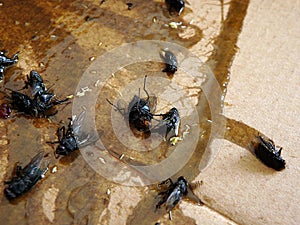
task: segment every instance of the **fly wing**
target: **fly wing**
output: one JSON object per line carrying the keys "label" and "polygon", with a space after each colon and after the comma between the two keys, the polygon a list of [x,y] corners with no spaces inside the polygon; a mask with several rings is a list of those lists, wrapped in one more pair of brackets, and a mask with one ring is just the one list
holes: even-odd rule
{"label": "fly wing", "polygon": [[22,171],[24,173],[22,174],[32,175],[40,168],[41,162],[43,158],[44,154],[44,151],[41,151],[33,157],[29,164],[24,167]]}
{"label": "fly wing", "polygon": [[78,141],[78,146],[81,148],[87,146],[96,142],[99,138],[98,134],[87,134],[84,139],[83,139],[80,141]]}
{"label": "fly wing", "polygon": [[174,189],[168,198],[166,202],[166,208],[167,212],[171,211],[177,204],[181,199],[183,194],[180,190],[179,187],[175,187]]}
{"label": "fly wing", "polygon": [[83,147],[93,143],[97,141],[99,139],[98,134],[94,134],[88,133],[89,134],[84,133],[82,129],[84,121],[86,117],[86,111],[84,108],[83,111],[77,116],[75,118],[72,122],[73,130],[75,137],[76,140],[79,147]]}
{"label": "fly wing", "polygon": [[162,50],[161,49],[160,55],[164,62],[169,65],[176,66],[177,68],[178,64],[177,60],[174,54],[168,50],[166,49]]}
{"label": "fly wing", "polygon": [[72,120],[73,131],[76,136],[80,136],[82,131],[81,129],[82,127],[83,122],[86,116],[86,110],[84,109],[81,113]]}

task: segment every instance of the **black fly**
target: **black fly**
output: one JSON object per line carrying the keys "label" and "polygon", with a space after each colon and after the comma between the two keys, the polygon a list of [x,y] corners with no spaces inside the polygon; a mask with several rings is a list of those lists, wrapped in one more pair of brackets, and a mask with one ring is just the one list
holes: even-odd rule
{"label": "black fly", "polygon": [[4,192],[6,196],[9,200],[13,199],[23,194],[31,189],[39,180],[43,178],[44,174],[47,172],[48,168],[47,165],[45,168],[41,168],[41,162],[43,158],[44,154],[43,150],[36,155],[32,159],[28,165],[23,168],[21,166],[17,166],[16,170],[16,174],[14,176],[11,181],[4,182],[8,185],[4,188]]}
{"label": "black fly", "polygon": [[[121,109],[117,106],[113,105],[107,98],[107,101],[119,111],[122,115],[126,117],[128,116],[129,124],[132,129],[137,129],[135,130],[141,131],[145,133],[150,133],[151,121],[153,119],[153,115],[151,112],[149,104],[149,95],[146,89],[146,80],[147,76],[145,76],[144,81],[144,85],[143,89],[148,97],[145,99],[140,98],[140,97],[135,95],[131,102],[129,104],[128,108],[128,112],[125,112],[125,109]],[[120,112],[123,111],[124,113]]]}
{"label": "black fly", "polygon": [[18,62],[18,53],[14,54],[12,57],[12,58],[7,57],[4,52],[0,51],[0,80],[2,80],[4,75],[4,71],[6,68],[15,64]]}
{"label": "black fly", "polygon": [[281,156],[281,152],[282,148],[278,149],[276,147],[274,143],[271,139],[265,140],[262,136],[258,136],[257,138],[257,142],[253,142],[254,151],[257,157],[266,165],[278,171],[285,169],[285,161]]}
{"label": "black fly", "polygon": [[26,88],[30,87],[31,95],[31,96],[40,95],[47,92],[47,90],[44,83],[42,78],[40,74],[36,71],[32,70],[29,76],[27,74],[27,81],[25,81],[25,85],[24,88]]}
{"label": "black fly", "polygon": [[17,91],[12,91],[11,97],[12,103],[12,108],[31,116],[36,117],[46,117],[54,115],[58,112],[57,111],[53,112],[52,109],[55,106],[64,103],[68,103],[68,98],[61,100],[57,99],[54,94],[49,92],[44,85],[42,77],[35,71],[31,71],[29,76],[27,76],[27,81],[25,81],[25,85],[23,89],[28,88],[30,89],[31,97],[27,95]]}
{"label": "black fly", "polygon": [[30,97],[26,95],[16,91],[12,91],[11,95],[12,105],[12,109],[14,109],[18,110],[18,111],[28,115],[34,116],[34,117],[38,115],[38,111],[34,102]]}
{"label": "black fly", "polygon": [[47,142],[47,143],[54,144],[58,144],[58,145],[55,152],[58,157],[58,155],[62,155],[64,156],[68,155],[72,152],[79,149],[79,148],[96,141],[95,136],[91,137],[89,134],[84,138],[83,139],[83,134],[81,133],[81,129],[82,123],[86,115],[86,111],[85,110],[78,114],[80,115],[73,120],[71,119],[73,118],[69,118],[70,121],[67,128],[67,130],[65,126],[60,127],[57,131],[58,141],[51,142]]}
{"label": "black fly", "polygon": [[[167,113],[163,114],[155,115],[156,116],[162,116],[162,122],[163,126],[167,126],[166,127],[165,139],[169,135],[170,138],[176,136],[178,136],[179,132],[180,121],[180,117],[178,111],[175,107],[172,107]],[[169,132],[174,131],[171,133]]]}
{"label": "black fly", "polygon": [[156,209],[160,209],[161,205],[165,204],[166,210],[168,212],[170,216],[170,220],[172,220],[172,216],[171,211],[180,201],[183,197],[188,195],[189,194],[191,198],[195,200],[198,204],[203,204],[200,199],[193,194],[185,177],[181,176],[180,176],[174,184],[171,178],[170,178],[164,181],[158,185],[159,189],[162,185],[166,185],[167,189],[159,193],[158,195],[160,199],[156,206]]}
{"label": "black fly", "polygon": [[58,155],[67,155],[74,151],[79,149],[78,146],[73,130],[72,118],[69,118],[70,121],[68,125],[68,127],[66,130],[65,126],[60,127],[57,131],[58,141],[52,142],[49,143],[53,144],[57,143],[59,144],[56,149],[55,153]]}
{"label": "black fly", "polygon": [[172,14],[173,12],[177,12],[179,16],[183,10],[185,6],[185,4],[184,0],[165,0],[166,4],[168,8],[169,13]]}
{"label": "black fly", "polygon": [[50,109],[52,107],[56,105],[61,104],[69,100],[68,99],[68,98],[61,100],[57,99],[54,94],[49,92],[46,87],[40,74],[36,71],[32,70],[29,77],[27,74],[27,81],[25,81],[25,85],[24,88],[30,88],[31,96],[34,97],[34,100],[39,108],[40,108],[40,111],[46,111]]}
{"label": "black fly", "polygon": [[53,115],[54,115],[58,112],[51,112],[52,107],[56,105],[61,104],[67,101],[68,99],[60,101],[60,100],[55,99],[54,95],[50,94],[34,95],[36,96],[32,99],[27,95],[16,91],[12,91],[11,96],[12,103],[11,104],[13,109],[14,109],[27,115],[35,117],[47,117]]}
{"label": "black fly", "polygon": [[160,53],[161,58],[162,58],[165,63],[165,70],[164,68],[162,72],[166,72],[168,76],[172,77],[177,70],[178,64],[178,62],[174,54],[170,51],[166,50],[162,50]]}

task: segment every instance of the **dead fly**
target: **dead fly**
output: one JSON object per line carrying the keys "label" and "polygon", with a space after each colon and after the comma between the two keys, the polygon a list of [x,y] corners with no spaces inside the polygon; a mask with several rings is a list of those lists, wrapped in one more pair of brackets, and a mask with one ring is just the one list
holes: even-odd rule
{"label": "dead fly", "polygon": [[171,52],[165,49],[160,52],[160,55],[164,62],[166,67],[164,68],[162,72],[166,72],[168,76],[172,77],[177,70],[178,64],[178,62],[174,54]]}
{"label": "dead fly", "polygon": [[27,81],[25,81],[25,84],[24,89],[26,88],[30,88],[31,96],[40,95],[47,92],[47,90],[44,83],[42,78],[40,74],[36,71],[32,70],[29,76],[27,74]]}
{"label": "dead fly", "polygon": [[172,107],[167,113],[163,114],[155,114],[155,116],[162,116],[162,120],[160,122],[158,126],[158,128],[154,128],[153,131],[158,130],[159,133],[161,133],[161,131],[165,132],[165,139],[169,139],[175,136],[178,136],[179,132],[180,121],[180,117],[178,111],[175,107]]}
{"label": "dead fly", "polygon": [[35,117],[48,117],[56,114],[58,111],[53,110],[54,106],[65,103],[68,103],[69,98],[62,100],[57,99],[54,94],[48,91],[44,85],[42,77],[35,71],[31,71],[29,76],[27,76],[27,80],[23,89],[29,88],[31,96],[22,93],[17,91],[12,91],[11,96],[11,102],[12,108],[27,115]]}
{"label": "dead fly", "polygon": [[58,145],[55,152],[57,157],[61,155],[65,156],[70,154],[72,152],[79,149],[79,147],[82,147],[92,143],[96,141],[96,136],[91,137],[88,133],[85,137],[82,133],[81,127],[86,115],[86,111],[85,110],[80,113],[78,117],[75,117],[75,119],[69,118],[70,121],[67,128],[64,126],[60,127],[57,131],[58,141],[51,142],[47,142],[47,143],[54,144],[58,144]]}
{"label": "dead fly", "polygon": [[145,76],[144,81],[144,85],[143,89],[148,97],[145,99],[140,98],[140,96],[134,96],[132,100],[129,104],[127,112],[126,112],[124,108],[123,109],[117,106],[116,106],[107,99],[108,102],[114,107],[126,118],[128,117],[129,122],[129,126],[133,129],[146,133],[150,133],[151,121],[153,119],[153,115],[151,112],[149,102],[150,97],[146,89],[146,80],[147,76]]}
{"label": "dead fly", "polygon": [[0,51],[0,80],[2,80],[4,75],[4,71],[6,68],[15,64],[18,62],[18,53],[14,54],[12,57],[12,58],[7,57],[3,51]]}
{"label": "dead fly", "polygon": [[278,171],[279,171],[285,168],[285,161],[281,156],[281,152],[282,148],[278,149],[276,147],[274,143],[271,139],[265,140],[262,136],[258,136],[256,142],[253,143],[254,151],[257,157],[266,165]]}
{"label": "dead fly", "polygon": [[27,115],[36,116],[38,115],[38,111],[35,105],[33,100],[28,96],[19,92],[15,91],[12,91],[11,96],[12,104],[11,102],[12,108],[13,109],[15,109]]}
{"label": "dead fly", "polygon": [[180,15],[183,10],[185,6],[185,4],[184,0],[165,0],[169,13],[172,14],[175,12],[179,15]]}
{"label": "dead fly", "polygon": [[166,185],[166,189],[158,194],[158,196],[156,196],[160,198],[159,202],[156,205],[156,210],[160,208],[162,206],[161,205],[165,204],[166,210],[168,212],[170,216],[170,220],[172,220],[172,215],[171,211],[180,201],[184,196],[188,197],[195,201],[199,204],[203,204],[199,198],[193,194],[191,189],[185,177],[181,176],[180,176],[174,184],[171,178],[170,178],[164,181],[157,186],[160,188]]}
{"label": "dead fly", "polygon": [[32,70],[29,77],[27,74],[27,81],[25,81],[25,85],[24,88],[29,88],[34,101],[37,106],[38,110],[43,113],[43,112],[48,110],[54,106],[60,104],[67,102],[69,98],[62,100],[57,99],[54,94],[48,91],[46,87],[40,74],[36,71]]}
{"label": "dead fly", "polygon": [[12,109],[14,109],[20,112],[30,116],[37,117],[48,117],[56,114],[58,112],[52,110],[54,106],[58,105],[59,104],[65,103],[68,99],[64,100],[57,100],[52,94],[48,94],[36,95],[33,99],[27,95],[16,91],[12,91],[10,99],[11,99],[11,103]]}
{"label": "dead fly", "polygon": [[7,185],[4,190],[4,192],[6,196],[9,200],[13,199],[25,193],[31,189],[39,180],[43,178],[48,169],[48,167],[41,168],[41,164],[44,154],[43,150],[36,155],[32,159],[28,165],[23,168],[22,167],[18,165],[16,169],[16,172],[14,176],[11,181],[8,181],[4,183]]}

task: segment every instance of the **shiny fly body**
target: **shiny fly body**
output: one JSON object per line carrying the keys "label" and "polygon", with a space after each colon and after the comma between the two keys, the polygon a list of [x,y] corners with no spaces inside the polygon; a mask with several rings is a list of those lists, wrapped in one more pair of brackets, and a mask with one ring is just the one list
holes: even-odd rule
{"label": "shiny fly body", "polygon": [[178,62],[175,56],[171,51],[167,50],[162,50],[160,53],[160,55],[163,60],[165,64],[165,67],[162,72],[166,72],[169,77],[172,77],[177,70],[178,64]]}
{"label": "shiny fly body", "polygon": [[33,116],[35,117],[39,115],[38,111],[34,102],[30,97],[25,94],[16,91],[12,91],[11,95],[11,99],[12,103],[11,102],[12,108],[13,109],[14,109],[27,115]]}
{"label": "shiny fly body", "polygon": [[150,108],[149,101],[150,98],[148,93],[146,89],[146,80],[147,76],[145,76],[144,81],[144,85],[143,89],[148,97],[145,99],[140,98],[140,97],[135,95],[129,104],[127,112],[126,112],[124,108],[122,109],[117,106],[116,106],[107,99],[108,102],[114,107],[126,118],[128,117],[129,124],[130,128],[135,129],[144,133],[150,133],[151,121],[153,119],[153,115]]}
{"label": "shiny fly body", "polygon": [[165,132],[165,137],[166,139],[170,139],[171,137],[178,136],[179,132],[180,121],[180,117],[178,111],[175,107],[172,107],[167,113],[163,114],[155,114],[155,116],[161,116],[162,118],[161,122],[160,120],[160,125],[159,127],[155,129],[159,131],[157,132],[161,132],[161,131]]}
{"label": "shiny fly body", "polygon": [[47,142],[47,143],[54,144],[58,144],[58,145],[55,151],[56,156],[62,155],[64,156],[68,155],[81,147],[85,146],[96,141],[97,136],[90,136],[90,134],[87,134],[84,138],[84,135],[81,130],[82,124],[84,119],[86,115],[86,111],[85,110],[80,113],[78,117],[75,117],[75,119],[69,118],[70,121],[67,128],[64,126],[60,127],[57,131],[58,141],[51,142]]}
{"label": "shiny fly body", "polygon": [[18,53],[15,54],[11,57],[13,58],[8,58],[10,57],[6,56],[4,52],[0,51],[0,80],[2,80],[4,75],[4,71],[6,68],[15,64],[18,62]]}
{"label": "shiny fly body", "polygon": [[72,152],[78,149],[79,149],[75,135],[73,131],[73,127],[72,120],[73,119],[69,118],[70,121],[68,125],[67,129],[63,126],[59,128],[58,129],[57,131],[58,141],[50,143],[53,144],[57,143],[59,144],[56,149],[55,153],[57,154],[55,155],[68,155]]}
{"label": "shiny fly body", "polygon": [[29,76],[27,74],[27,81],[25,81],[25,85],[24,88],[29,88],[35,105],[39,113],[40,114],[47,115],[47,111],[49,110],[56,105],[60,104],[65,103],[69,100],[68,98],[61,100],[57,99],[54,94],[48,91],[43,81],[43,79],[40,74],[36,71],[32,70]]}
{"label": "shiny fly body", "polygon": [[166,211],[170,214],[170,219],[172,219],[171,212],[171,211],[179,202],[182,198],[182,197],[187,195],[188,191],[188,184],[186,179],[182,176],[181,177],[180,176],[174,184],[173,182],[170,178],[163,182],[159,184],[159,186],[168,184],[167,190],[161,192],[157,195],[161,197],[159,202],[157,203],[156,208],[156,210],[160,208],[163,203],[166,207]]}
{"label": "shiny fly body", "polygon": [[27,76],[27,81],[25,81],[25,85],[23,89],[30,89],[30,96],[17,91],[12,91],[11,97],[12,103],[12,108],[17,110],[27,115],[35,117],[48,117],[56,114],[58,111],[53,110],[54,106],[65,103],[68,103],[69,98],[62,100],[57,99],[54,94],[49,92],[44,85],[43,80],[39,73],[35,71],[31,71],[29,76]]}
{"label": "shiny fly body", "polygon": [[67,99],[62,101],[58,100],[53,96],[55,95],[49,94],[36,95],[33,99],[27,95],[16,91],[12,91],[11,96],[11,102],[12,108],[27,115],[35,117],[48,117],[56,114],[57,112],[58,111],[52,112],[52,108],[56,105],[61,104],[67,101]]}
{"label": "shiny fly body", "polygon": [[29,76],[27,74],[27,81],[25,81],[25,85],[24,88],[29,88],[30,86],[31,96],[40,95],[47,92],[47,90],[44,83],[43,84],[43,80],[40,74],[36,71],[32,70]]}
{"label": "shiny fly body", "polygon": [[184,0],[165,0],[166,4],[168,8],[169,13],[172,14],[175,12],[179,15],[181,14],[185,6],[185,4]]}
{"label": "shiny fly body", "polygon": [[162,206],[161,205],[165,204],[166,211],[169,213],[170,219],[171,221],[172,219],[172,214],[171,212],[174,207],[180,202],[183,197],[187,197],[194,201],[198,204],[201,205],[203,204],[201,200],[196,196],[193,193],[190,186],[187,181],[185,177],[181,176],[180,176],[174,184],[171,178],[170,178],[164,181],[157,186],[160,188],[166,185],[166,189],[158,194],[159,200],[157,204],[156,205],[156,210],[160,208]]}
{"label": "shiny fly body", "polygon": [[253,143],[254,151],[254,152],[259,159],[266,165],[278,171],[285,169],[285,161],[281,156],[281,152],[282,148],[278,149],[276,147],[273,141],[270,139],[267,140],[261,136],[258,136],[256,142]]}
{"label": "shiny fly body", "polygon": [[13,178],[9,181],[5,182],[6,184],[4,191],[5,194],[8,199],[11,200],[25,193],[31,189],[39,180],[43,178],[44,174],[47,172],[48,168],[47,166],[43,168],[41,168],[41,164],[44,154],[43,150],[35,156],[32,159],[28,165],[23,168],[21,166],[17,166],[16,171],[16,173]]}

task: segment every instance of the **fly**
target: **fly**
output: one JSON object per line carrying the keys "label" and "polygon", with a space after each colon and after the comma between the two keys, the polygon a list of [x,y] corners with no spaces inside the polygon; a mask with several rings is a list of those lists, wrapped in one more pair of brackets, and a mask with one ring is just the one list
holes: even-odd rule
{"label": "fly", "polygon": [[135,95],[130,103],[129,102],[127,113],[123,107],[123,109],[116,106],[111,102],[107,99],[108,102],[114,107],[126,118],[128,117],[129,123],[130,128],[134,130],[140,131],[144,133],[150,133],[151,123],[152,118],[153,120],[153,115],[151,112],[149,102],[150,97],[146,89],[146,80],[147,76],[145,76],[144,81],[144,85],[143,89],[147,96],[146,100],[141,98],[140,97]]}
{"label": "fly", "polygon": [[4,70],[10,66],[11,66],[17,63],[18,61],[18,53],[14,54],[11,59],[10,57],[9,59],[8,55],[7,57],[3,51],[0,51],[0,80],[3,80],[4,72]]}
{"label": "fly", "polygon": [[[180,120],[179,112],[178,112],[177,108],[173,107],[167,113],[163,114],[155,114],[155,116],[162,116],[162,121],[160,121],[163,127],[166,127],[165,131],[165,139],[167,139],[167,137],[171,138],[175,136],[178,136],[179,132]],[[161,128],[162,127],[157,128],[160,130]]]}
{"label": "fly", "polygon": [[160,208],[162,206],[161,205],[165,204],[166,210],[169,214],[170,218],[171,221],[172,219],[172,214],[171,212],[174,207],[179,203],[184,196],[188,196],[199,204],[203,204],[201,200],[196,196],[193,194],[185,177],[181,176],[180,176],[174,184],[171,178],[170,178],[164,181],[158,185],[159,189],[162,185],[166,186],[166,190],[163,191],[158,194],[158,198],[159,196],[160,198],[159,202],[156,205],[156,210]]}
{"label": "fly", "polygon": [[48,169],[48,167],[41,168],[41,164],[44,154],[43,150],[36,155],[34,156],[28,165],[26,165],[23,169],[22,167],[18,165],[16,169],[16,173],[10,181],[5,182],[6,186],[4,190],[4,192],[6,196],[9,200],[11,200],[25,193],[31,189],[39,180],[43,178]]}
{"label": "fly", "polygon": [[56,114],[58,112],[53,110],[54,106],[65,103],[68,103],[69,98],[62,100],[56,99],[55,95],[47,90],[42,78],[39,73],[35,71],[31,71],[29,76],[27,76],[27,81],[25,81],[25,85],[23,89],[29,88],[31,96],[22,93],[17,91],[12,91],[11,96],[12,103],[12,108],[27,115],[35,117],[48,117]]}
{"label": "fly", "polygon": [[174,54],[170,51],[166,49],[160,52],[160,55],[161,57],[165,63],[165,67],[162,71],[162,72],[166,72],[169,77],[172,77],[177,70],[178,64],[178,62]]}
{"label": "fly", "polygon": [[85,146],[96,141],[96,136],[90,136],[90,134],[88,134],[84,137],[81,130],[82,124],[86,116],[86,112],[84,109],[75,119],[69,118],[69,123],[67,128],[64,126],[60,127],[57,131],[58,141],[51,142],[47,142],[47,143],[54,144],[58,144],[58,145],[55,151],[56,157],[60,155],[66,156],[73,152],[81,147]]}
{"label": "fly", "polygon": [[253,142],[254,151],[257,157],[266,165],[278,171],[285,169],[285,161],[281,156],[281,152],[282,148],[278,149],[276,147],[273,141],[270,139],[267,140],[261,136],[257,136],[257,142]]}

